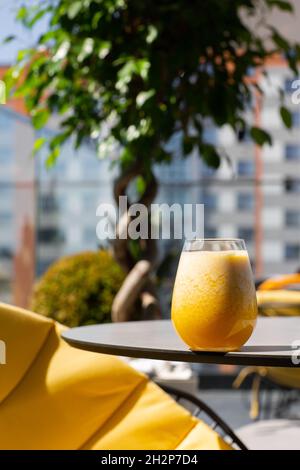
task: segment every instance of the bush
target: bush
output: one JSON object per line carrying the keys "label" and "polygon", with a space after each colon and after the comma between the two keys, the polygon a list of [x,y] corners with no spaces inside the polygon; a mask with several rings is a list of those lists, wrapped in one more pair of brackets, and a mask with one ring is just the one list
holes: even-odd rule
{"label": "bush", "polygon": [[53,264],[37,283],[34,289],[31,306],[32,310],[45,316],[50,317],[70,327],[91,324],[110,322],[112,302],[124,279],[125,275],[110,253],[102,250],[98,252],[85,252],[63,258]]}

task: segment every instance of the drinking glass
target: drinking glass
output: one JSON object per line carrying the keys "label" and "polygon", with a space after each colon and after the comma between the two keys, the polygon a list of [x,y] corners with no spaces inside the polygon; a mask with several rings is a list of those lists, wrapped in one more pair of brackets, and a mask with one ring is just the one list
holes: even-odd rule
{"label": "drinking glass", "polygon": [[257,307],[256,294],[250,262],[244,241],[240,239],[193,239],[185,242],[181,255],[173,291],[171,316],[175,329],[184,342],[193,350],[222,351],[231,351],[239,349],[248,339],[252,333],[255,326],[257,315]]}

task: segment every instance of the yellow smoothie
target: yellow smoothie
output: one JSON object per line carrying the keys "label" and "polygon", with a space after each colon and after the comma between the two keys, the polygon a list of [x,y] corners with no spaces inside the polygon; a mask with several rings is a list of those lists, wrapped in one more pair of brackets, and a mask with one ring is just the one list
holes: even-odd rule
{"label": "yellow smoothie", "polygon": [[172,321],[179,335],[192,350],[203,350],[224,351],[235,350],[239,348],[248,340],[255,326],[257,315],[257,307],[256,296],[251,267],[248,256],[247,251],[243,250],[223,251],[186,251],[182,252],[175,282],[172,301]]}

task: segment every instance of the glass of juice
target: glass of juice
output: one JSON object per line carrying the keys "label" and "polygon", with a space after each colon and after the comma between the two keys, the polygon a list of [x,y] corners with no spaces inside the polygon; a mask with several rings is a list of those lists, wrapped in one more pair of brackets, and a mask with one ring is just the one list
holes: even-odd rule
{"label": "glass of juice", "polygon": [[240,239],[193,239],[185,242],[181,255],[173,291],[171,316],[175,329],[184,342],[193,350],[222,351],[233,351],[239,349],[248,339],[252,333],[255,326],[257,315],[257,307],[256,294],[251,266],[244,241]]}

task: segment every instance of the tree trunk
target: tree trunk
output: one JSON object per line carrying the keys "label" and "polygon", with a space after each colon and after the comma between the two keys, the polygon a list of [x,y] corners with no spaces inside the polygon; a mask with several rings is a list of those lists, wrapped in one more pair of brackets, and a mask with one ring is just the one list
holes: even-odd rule
{"label": "tree trunk", "polygon": [[[156,262],[157,254],[157,250],[156,241],[150,238],[150,220],[148,221],[149,225],[149,239],[145,240],[141,239],[137,241],[141,253],[141,257],[138,261],[134,258],[130,250],[130,240],[128,237],[128,229],[131,219],[128,210],[131,204],[128,198],[127,212],[121,218],[118,223],[116,230],[117,236],[113,244],[114,257],[127,274],[126,278],[114,300],[112,307],[112,318],[114,322],[124,321],[128,321],[134,318],[157,318],[161,317],[160,307],[156,296],[155,287],[152,277]],[[118,207],[120,196],[127,196],[127,190],[130,183],[133,179],[142,174],[142,166],[137,163],[126,171],[123,171],[119,177],[115,180],[114,187],[114,197]],[[147,180],[145,191],[137,203],[142,204],[149,208],[157,193],[157,182],[152,172]]]}

